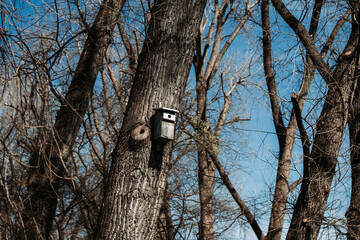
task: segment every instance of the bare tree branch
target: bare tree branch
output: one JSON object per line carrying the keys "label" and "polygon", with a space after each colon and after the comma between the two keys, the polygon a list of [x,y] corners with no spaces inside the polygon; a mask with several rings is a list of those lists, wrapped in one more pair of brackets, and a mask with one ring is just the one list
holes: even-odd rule
{"label": "bare tree branch", "polygon": [[304,46],[309,53],[313,62],[316,65],[319,72],[323,78],[328,84],[332,82],[333,76],[332,71],[328,65],[323,59],[316,47],[313,39],[306,29],[296,18],[293,14],[289,11],[281,0],[272,0],[273,5],[282,17],[299,37],[301,40]]}
{"label": "bare tree branch", "polygon": [[208,150],[210,156],[216,167],[220,175],[223,182],[233,197],[236,203],[237,203],[256,235],[259,240],[263,240],[266,238],[265,237],[261,229],[254,216],[251,212],[250,210],[237,192],[235,188],[232,184],[229,178],[221,164],[218,158],[216,153],[211,149]]}

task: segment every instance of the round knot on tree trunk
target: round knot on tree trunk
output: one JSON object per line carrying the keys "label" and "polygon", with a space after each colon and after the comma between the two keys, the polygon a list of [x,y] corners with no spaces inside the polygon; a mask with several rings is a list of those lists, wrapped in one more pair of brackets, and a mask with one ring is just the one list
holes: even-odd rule
{"label": "round knot on tree trunk", "polygon": [[150,128],[148,126],[144,125],[140,125],[133,129],[131,133],[131,138],[136,141],[141,141],[149,137],[150,135]]}

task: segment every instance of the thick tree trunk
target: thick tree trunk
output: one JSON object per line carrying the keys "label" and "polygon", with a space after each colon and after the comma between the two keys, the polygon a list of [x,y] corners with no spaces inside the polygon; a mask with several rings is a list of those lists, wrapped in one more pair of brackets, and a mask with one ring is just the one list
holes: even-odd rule
{"label": "thick tree trunk", "polygon": [[311,154],[309,175],[304,177],[299,196],[295,205],[292,219],[287,239],[316,239],[318,235],[321,226],[323,214],[324,214],[329,193],[337,162],[337,158],[345,128],[348,103],[343,99],[349,97],[349,84],[345,81],[343,86],[331,87],[327,95],[325,104],[317,125],[317,133],[315,137],[313,149]]}
{"label": "thick tree trunk", "polygon": [[358,44],[359,28],[353,25],[353,30],[344,53],[340,58],[339,64],[334,73],[333,83],[328,86],[328,90],[322,112],[317,123],[317,132],[314,141],[312,151],[310,156],[308,174],[304,174],[304,179],[301,186],[300,193],[294,208],[294,211],[287,239],[316,239],[320,229],[330,190],[336,167],[338,154],[341,144],[347,121],[349,106],[349,101],[352,90],[355,61],[355,57],[358,51],[356,48]]}
{"label": "thick tree trunk", "polygon": [[22,215],[25,227],[25,232],[19,232],[19,239],[49,239],[56,210],[57,202],[57,193],[61,180],[64,175],[64,167],[69,156],[85,114],[98,72],[102,65],[106,50],[111,42],[114,25],[119,17],[123,5],[126,0],[105,0],[102,4],[92,27],[88,33],[88,37],[69,88],[62,105],[57,114],[55,124],[51,132],[35,152],[33,152],[30,158],[30,167],[28,171],[27,194],[24,211]]}
{"label": "thick tree trunk", "polygon": [[95,239],[153,239],[156,231],[156,226],[164,190],[171,149],[171,143],[162,144],[151,140],[151,118],[154,114],[153,108],[160,107],[179,108],[190,69],[195,47],[195,40],[205,7],[206,1],[191,0],[185,1],[157,0],[151,11],[152,15],[144,44],[143,50],[138,59],[138,65],[117,144],[112,156],[112,162],[105,190],[105,194],[95,234]]}
{"label": "thick tree trunk", "polygon": [[352,177],[352,185],[351,200],[350,205],[347,211],[346,215],[348,227],[348,239],[354,240],[356,239],[360,239],[360,123],[359,119],[360,119],[359,113],[360,111],[359,104],[360,100],[358,95],[357,100],[357,108],[356,113],[350,115],[351,119],[349,122],[350,140],[351,163]]}
{"label": "thick tree trunk", "polygon": [[175,239],[175,230],[172,221],[172,217],[170,205],[170,193],[168,187],[168,185],[166,185],[165,193],[164,194],[162,207],[161,207],[158,221],[157,234],[159,239],[164,240],[171,240]]}
{"label": "thick tree trunk", "polygon": [[356,80],[355,86],[355,91],[349,116],[349,126],[350,142],[351,164],[351,172],[352,185],[351,200],[350,205],[346,213],[347,222],[348,228],[348,240],[356,240],[360,239],[360,86],[359,88],[360,80],[360,61],[358,55],[357,63],[357,67],[355,76]]}

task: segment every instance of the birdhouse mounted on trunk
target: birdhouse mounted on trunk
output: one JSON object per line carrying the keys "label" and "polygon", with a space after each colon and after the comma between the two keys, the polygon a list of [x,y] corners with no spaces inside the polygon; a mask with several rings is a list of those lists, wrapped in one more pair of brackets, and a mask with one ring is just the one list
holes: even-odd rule
{"label": "birdhouse mounted on trunk", "polygon": [[174,139],[175,125],[176,119],[176,115],[179,111],[174,109],[166,108],[155,108],[154,127],[153,140],[155,141],[164,142],[173,141]]}

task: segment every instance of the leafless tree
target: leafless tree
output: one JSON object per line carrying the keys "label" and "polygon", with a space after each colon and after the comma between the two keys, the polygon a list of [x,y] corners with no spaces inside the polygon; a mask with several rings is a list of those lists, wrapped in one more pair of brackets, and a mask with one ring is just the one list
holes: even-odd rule
{"label": "leafless tree", "polygon": [[[317,239],[322,229],[336,232],[340,237],[357,240],[359,233],[359,103],[359,1],[295,1],[261,0],[261,5],[254,1],[144,1],[64,1],[36,2],[1,1],[0,6],[0,173],[0,238],[9,239],[106,239],[111,237],[137,239],[186,239],[191,238],[214,239],[235,224],[249,225],[258,239],[281,239],[285,233],[288,239]],[[231,128],[234,138],[244,133],[237,128],[242,116],[233,111],[244,89],[256,83],[246,81],[260,76],[249,70],[254,66],[260,69],[261,64],[264,69],[263,80],[278,143],[274,176],[268,203],[262,206],[263,213],[255,208],[236,184],[230,181],[233,175],[223,155],[228,141],[224,135]],[[339,182],[350,185],[338,164],[340,150],[347,127],[350,139],[349,156],[343,156],[350,159],[352,188],[350,202],[345,216],[332,216],[327,210],[334,204],[328,200]],[[160,106],[180,109],[175,142],[160,143],[151,139],[154,109]],[[249,40],[262,46],[262,62],[255,54],[248,65],[234,67],[229,53],[241,31]],[[296,143],[302,147],[302,168],[295,164],[294,151]],[[186,83],[192,63],[195,81]],[[287,36],[287,44],[276,42],[279,36]],[[289,72],[290,60],[294,69]],[[318,99],[312,100],[315,91]]]}
{"label": "leafless tree", "polygon": [[214,1],[213,6],[209,6],[210,12],[204,19],[198,36],[196,52],[193,63],[195,68],[196,86],[196,116],[191,123],[195,131],[195,139],[197,150],[199,171],[198,176],[201,213],[199,228],[199,239],[214,239],[213,194],[216,169],[214,164],[207,154],[209,145],[214,144],[215,150],[218,148],[221,131],[225,123],[226,115],[230,106],[230,95],[241,82],[241,77],[231,85],[229,92],[223,92],[224,103],[220,112],[219,117],[215,126],[211,127],[208,118],[207,106],[208,104],[208,92],[210,89],[214,78],[219,68],[221,61],[224,57],[229,47],[244,26],[251,14],[251,9],[257,4],[250,1],[245,2],[244,12],[240,19],[235,20],[238,22],[235,28],[229,34],[225,41],[223,32],[226,24],[236,14],[236,2],[230,1],[221,1],[223,2]]}
{"label": "leafless tree", "polygon": [[138,59],[138,64],[125,114],[115,149],[112,155],[112,161],[105,189],[105,194],[95,235],[95,239],[108,239],[112,238],[131,239],[150,239],[154,237],[155,229],[165,187],[166,178],[171,150],[171,143],[164,144],[159,142],[151,142],[151,118],[153,114],[152,109],[161,106],[173,108],[179,108],[180,101],[184,93],[185,85],[190,69],[190,65],[195,48],[195,38],[203,13],[206,1],[155,1],[154,5],[151,10],[151,19],[142,51]]}

